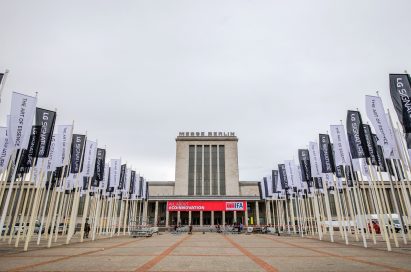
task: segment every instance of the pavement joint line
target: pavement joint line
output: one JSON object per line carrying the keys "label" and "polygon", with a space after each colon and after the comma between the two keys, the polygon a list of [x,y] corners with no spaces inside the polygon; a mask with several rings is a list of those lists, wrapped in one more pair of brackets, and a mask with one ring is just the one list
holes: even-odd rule
{"label": "pavement joint line", "polygon": [[187,236],[181,239],[173,244],[161,253],[152,259],[140,266],[134,271],[137,272],[144,272],[149,270],[156,265],[166,257],[175,249],[182,243],[187,240],[193,236],[188,235]]}
{"label": "pavement joint line", "polygon": [[400,268],[375,262],[362,260],[355,257],[345,256],[332,253],[325,251],[323,251],[309,247],[303,246],[297,244],[289,243],[291,242],[279,241],[274,239],[270,237],[266,237],[259,235],[258,236],[258,237],[266,239],[268,239],[276,241],[297,247],[303,249],[310,250],[321,254],[325,254],[332,257],[342,258],[342,259],[356,262],[366,264],[373,266],[376,266],[380,268],[384,268],[389,269],[392,271],[411,271],[409,270]]}
{"label": "pavement joint line", "polygon": [[239,244],[234,241],[229,237],[227,236],[223,236],[226,240],[246,256],[249,258],[266,271],[269,272],[278,272],[278,269],[274,267],[257,256],[253,254],[249,251],[243,247]]}
{"label": "pavement joint line", "polygon": [[33,268],[36,267],[53,263],[65,260],[76,257],[79,257],[98,252],[105,250],[108,250],[125,245],[144,240],[144,238],[140,239],[130,241],[126,241],[119,244],[117,244],[101,249],[89,251],[73,255],[70,255],[50,260],[32,264],[27,265],[13,268],[7,271],[20,271]]}

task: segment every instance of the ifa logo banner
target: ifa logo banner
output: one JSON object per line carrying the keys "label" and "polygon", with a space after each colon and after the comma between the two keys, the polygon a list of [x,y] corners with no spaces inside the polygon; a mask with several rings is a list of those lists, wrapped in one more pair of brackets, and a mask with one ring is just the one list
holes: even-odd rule
{"label": "ifa logo banner", "polygon": [[244,203],[242,202],[226,202],[226,211],[243,211],[244,209]]}
{"label": "ifa logo banner", "polygon": [[167,210],[170,211],[245,211],[246,207],[246,201],[193,201],[190,200],[186,201],[167,201]]}

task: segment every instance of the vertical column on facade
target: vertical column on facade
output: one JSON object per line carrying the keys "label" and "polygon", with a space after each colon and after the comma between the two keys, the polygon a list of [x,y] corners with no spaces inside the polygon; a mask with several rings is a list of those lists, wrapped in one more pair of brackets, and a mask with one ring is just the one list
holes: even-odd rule
{"label": "vertical column on facade", "polygon": [[166,210],[166,225],[164,226],[169,227],[169,212],[170,211]]}
{"label": "vertical column on facade", "polygon": [[159,204],[157,200],[155,203],[155,207],[154,220],[154,226],[155,226],[159,225],[157,224],[158,220],[158,208]]}
{"label": "vertical column on facade", "polygon": [[271,208],[270,204],[271,205],[269,200],[267,201],[266,199],[265,205],[266,217],[267,222],[265,223],[270,224],[271,224],[272,220],[271,219]]}
{"label": "vertical column on facade", "polygon": [[244,211],[245,216],[245,220],[244,225],[247,226],[248,226],[248,203],[246,203],[245,212]]}
{"label": "vertical column on facade", "polygon": [[225,211],[222,211],[222,225],[225,225],[226,224],[225,217]]}
{"label": "vertical column on facade", "polygon": [[233,214],[233,223],[237,223],[237,211],[234,211]]}
{"label": "vertical column on facade", "polygon": [[147,200],[142,203],[144,203],[143,212],[143,225],[147,225],[148,223],[148,217],[147,219],[148,211],[148,202]]}
{"label": "vertical column on facade", "polygon": [[180,211],[177,211],[177,225],[180,225],[181,223],[181,216]]}
{"label": "vertical column on facade", "polygon": [[256,225],[260,225],[259,210],[259,204],[257,200],[255,203],[255,217],[256,215],[255,223]]}
{"label": "vertical column on facade", "polygon": [[189,211],[189,223],[187,224],[191,225],[192,223],[192,211]]}
{"label": "vertical column on facade", "polygon": [[203,211],[200,211],[200,226],[203,226]]}
{"label": "vertical column on facade", "polygon": [[211,224],[213,227],[214,223],[214,211],[211,211]]}

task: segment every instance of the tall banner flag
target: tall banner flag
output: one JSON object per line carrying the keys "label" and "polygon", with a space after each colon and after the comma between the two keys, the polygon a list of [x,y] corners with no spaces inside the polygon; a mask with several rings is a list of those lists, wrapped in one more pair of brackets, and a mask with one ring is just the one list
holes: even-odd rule
{"label": "tall banner flag", "polygon": [[56,166],[63,166],[68,165],[70,157],[70,152],[72,137],[72,131],[73,127],[70,125],[59,125],[58,128],[57,140],[56,143],[57,147],[56,152],[57,150],[56,156],[57,160],[56,162]]}
{"label": "tall banner flag", "polygon": [[83,167],[84,155],[83,157],[85,143],[86,141],[86,137],[85,135],[73,134],[72,140],[71,151],[71,161],[70,165],[71,165],[70,169],[70,173],[78,173],[82,172]]}
{"label": "tall banner flag", "polygon": [[278,189],[278,170],[272,170],[272,175],[273,191],[271,192],[276,193],[278,192],[277,187]]}
{"label": "tall banner flag", "polygon": [[331,125],[330,128],[331,136],[333,143],[335,165],[339,166],[340,165],[344,166],[352,164],[350,162],[350,156],[348,148],[348,145],[346,137],[345,130],[343,125]]}
{"label": "tall banner flag", "polygon": [[278,165],[281,187],[284,190],[288,190],[289,188],[289,186],[287,176],[285,165],[286,164],[278,164]]}
{"label": "tall banner flag", "polygon": [[306,181],[310,188],[311,186],[310,182],[312,178],[311,173],[311,165],[310,161],[309,150],[307,149],[299,149],[298,152],[299,161],[301,173],[301,179],[304,181]]}
{"label": "tall banner flag", "polygon": [[380,97],[366,95],[366,110],[367,116],[374,128],[376,132],[378,139],[377,143],[383,147],[385,157],[390,158],[395,158],[395,140],[390,132],[388,120],[387,120],[382,101]]}
{"label": "tall banner flag", "polygon": [[122,164],[124,165],[121,165],[120,174],[120,178],[118,188],[119,190],[123,190],[125,186],[126,172],[127,167],[126,164]]}
{"label": "tall banner flag", "polygon": [[264,197],[261,198],[263,199],[267,199],[268,197],[268,184],[267,177],[263,177],[262,184],[263,186],[262,187],[264,194],[263,192]]}
{"label": "tall banner flag", "polygon": [[332,149],[330,139],[328,134],[319,134],[319,142],[320,156],[322,169],[322,173],[331,173],[335,172],[335,166],[334,162]]}
{"label": "tall banner flag", "polygon": [[129,194],[130,189],[131,177],[131,169],[129,168],[127,168],[126,171],[125,183],[124,185],[123,192],[128,194]]}
{"label": "tall banner flag", "polygon": [[110,187],[116,188],[116,190],[119,186],[120,180],[121,163],[121,159],[111,159],[110,162]]}
{"label": "tall banner flag", "polygon": [[40,141],[39,146],[38,157],[42,157],[43,158],[48,157],[49,149],[50,149],[51,139],[53,134],[55,121],[56,119],[56,112],[47,110],[40,108],[36,108],[36,113],[35,124],[36,126],[40,126]]}
{"label": "tall banner flag", "polygon": [[97,148],[96,155],[95,167],[93,180],[91,185],[94,187],[99,187],[99,183],[104,179],[105,169],[105,155],[106,151],[105,149]]}
{"label": "tall banner flag", "polygon": [[108,186],[109,174],[109,164],[107,163],[104,164],[103,178],[100,182],[99,187],[100,189],[104,190],[103,193]]}
{"label": "tall banner flag", "polygon": [[404,133],[411,133],[411,82],[409,74],[390,74],[389,76],[391,97],[398,117],[404,129]]}
{"label": "tall banner flag", "polygon": [[49,150],[49,154],[47,159],[47,163],[46,167],[47,171],[54,171],[56,168],[55,152],[56,150],[56,135],[53,135],[51,141]]}
{"label": "tall banner flag", "polygon": [[13,91],[12,96],[11,104],[10,123],[9,121],[10,129],[10,138],[15,148],[20,149],[27,148],[30,135],[37,102],[37,98],[25,95]]}
{"label": "tall banner flag", "polygon": [[272,186],[273,188],[273,184],[272,177],[273,176],[269,175],[266,180],[267,180],[267,197],[272,197],[273,193]]}
{"label": "tall banner flag", "polygon": [[84,155],[84,168],[83,175],[86,177],[90,177],[94,175],[95,164],[96,156],[97,143],[93,141],[87,140],[86,143]]}
{"label": "tall banner flag", "polygon": [[137,186],[136,181],[137,181],[136,176],[136,171],[132,170],[131,172],[130,189],[130,199],[135,200],[136,198],[136,184]]}
{"label": "tall banner flag", "polygon": [[146,179],[144,178],[142,178],[142,199],[148,199],[149,192],[148,191],[148,183]]}
{"label": "tall banner flag", "polygon": [[11,154],[11,149],[12,151],[8,134],[8,129],[4,127],[1,127],[0,130],[0,174],[5,168],[6,170]]}
{"label": "tall banner flag", "polygon": [[34,166],[33,164],[38,155],[40,140],[40,131],[41,127],[39,126],[32,126],[32,131],[29,140],[28,149],[23,149],[20,161],[18,173],[28,173],[30,168],[30,167]]}
{"label": "tall banner flag", "polygon": [[377,151],[376,147],[373,142],[373,138],[371,129],[369,125],[365,124],[363,124],[364,133],[366,141],[368,152],[370,156],[370,160],[372,165],[378,165]]}
{"label": "tall banner flag", "polygon": [[321,170],[321,162],[319,156],[319,150],[318,146],[316,142],[309,142],[309,152],[311,169],[311,173],[312,177],[322,177]]}
{"label": "tall banner flag", "polygon": [[294,189],[294,187],[297,187],[296,173],[294,171],[294,161],[292,160],[288,160],[284,161],[286,172],[289,187],[290,187]]}
{"label": "tall banner flag", "polygon": [[347,133],[349,145],[353,159],[368,158],[369,156],[367,145],[363,128],[363,125],[360,113],[357,111],[350,111],[350,109],[347,113]]}

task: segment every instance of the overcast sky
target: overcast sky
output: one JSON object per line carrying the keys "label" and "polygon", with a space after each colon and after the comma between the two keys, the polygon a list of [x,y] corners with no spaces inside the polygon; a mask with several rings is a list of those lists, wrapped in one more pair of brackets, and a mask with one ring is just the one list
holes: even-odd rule
{"label": "overcast sky", "polygon": [[239,158],[240,180],[258,180],[279,163],[297,156],[297,150],[329,129],[329,125],[345,122],[347,109],[360,109],[365,120],[364,95],[380,92],[386,107],[392,108],[388,87],[388,74],[411,70],[411,1],[240,1],[205,0],[165,1],[0,1],[0,72],[7,68],[11,70],[0,104],[0,124],[4,125],[10,106],[11,91],[17,91],[32,95],[38,92],[38,106],[58,110],[57,124],[70,124],[74,120],[76,133],[87,133],[90,139],[97,139],[100,146],[107,146],[109,158],[121,158],[151,180],[174,180],[175,156],[175,138],[179,131],[235,131],[239,139]]}

